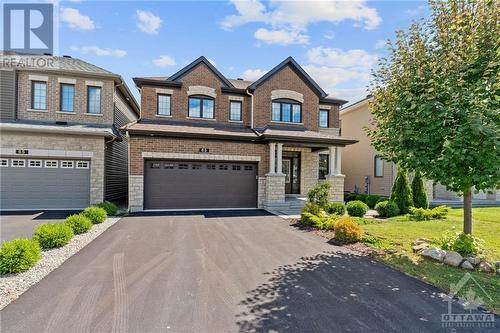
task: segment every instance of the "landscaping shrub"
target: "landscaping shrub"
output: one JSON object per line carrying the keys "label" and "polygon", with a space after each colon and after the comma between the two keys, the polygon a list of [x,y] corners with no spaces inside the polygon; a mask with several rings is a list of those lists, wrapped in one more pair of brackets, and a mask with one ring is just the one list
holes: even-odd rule
{"label": "landscaping shrub", "polygon": [[330,214],[344,215],[346,210],[346,208],[344,204],[340,202],[331,202],[327,205],[326,210],[326,212]]}
{"label": "landscaping shrub", "polygon": [[423,208],[420,208],[410,207],[409,212],[409,216],[410,220],[421,221],[427,220],[431,220],[432,218],[431,214],[431,210]]}
{"label": "landscaping shrub", "polygon": [[356,200],[348,203],[347,203],[346,207],[347,211],[350,216],[362,217],[365,215],[369,208],[366,204],[361,201]]}
{"label": "landscaping shrub", "polygon": [[357,194],[355,200],[361,201],[365,203],[366,203],[366,199],[368,195],[364,193],[359,193],[361,194]]}
{"label": "landscaping shrub", "polygon": [[308,226],[312,226],[320,224],[322,216],[316,215],[306,211],[303,211],[301,214],[301,218],[300,220],[301,224]]}
{"label": "landscaping shrub", "polygon": [[356,198],[357,194],[355,193],[345,193],[344,198],[344,200],[346,203],[352,201],[356,200]]}
{"label": "landscaping shrub", "polygon": [[399,208],[395,202],[389,200],[385,200],[385,201],[378,202],[375,207],[380,217],[387,217],[385,218],[396,216],[398,215],[400,211]]}
{"label": "landscaping shrub", "polygon": [[33,239],[37,241],[43,249],[47,249],[59,247],[66,245],[73,237],[74,235],[73,231],[71,227],[63,223],[47,223],[36,226],[38,227],[35,230]]}
{"label": "landscaping shrub", "polygon": [[108,216],[114,216],[116,215],[118,211],[118,207],[114,203],[107,201],[105,201],[97,205],[97,207],[103,208],[106,212]]}
{"label": "landscaping shrub", "polygon": [[70,226],[74,233],[75,234],[81,234],[86,232],[91,229],[92,225],[92,223],[87,217],[82,214],[77,214],[79,215],[72,215],[67,218],[66,219],[64,223],[69,226]]}
{"label": "landscaping shrub", "polygon": [[407,174],[405,170],[399,169],[395,182],[392,188],[390,200],[394,201],[398,206],[401,212],[401,213],[405,214],[409,212],[409,207],[413,206],[412,194]]}
{"label": "landscaping shrub", "polygon": [[340,242],[345,243],[352,243],[360,241],[362,239],[363,233],[361,226],[356,223],[352,218],[344,216],[339,218],[336,222],[334,229],[335,233],[334,239]]}
{"label": "landscaping shrub", "polygon": [[322,212],[322,208],[318,205],[314,203],[308,201],[302,210],[302,212],[306,212],[310,213],[314,215],[318,215]]}
{"label": "landscaping shrub", "polygon": [[381,197],[378,195],[367,195],[365,201],[364,201],[369,207],[369,208],[373,209],[380,200],[381,202]]}
{"label": "landscaping shrub", "polygon": [[459,253],[463,256],[472,255],[476,255],[483,251],[484,244],[483,240],[470,234],[459,233],[455,231],[451,231],[444,234],[441,240],[441,246],[444,250],[448,250],[455,251]]}
{"label": "landscaping shrub", "polygon": [[325,209],[328,203],[329,192],[331,187],[330,183],[328,182],[320,182],[322,183],[317,183],[313,188],[309,190],[308,195],[308,201],[312,203],[314,203],[318,205],[323,209]]}
{"label": "landscaping shrub", "polygon": [[322,230],[329,230],[334,229],[336,222],[339,217],[338,215],[331,214],[323,214],[322,216],[318,216],[317,219],[313,219],[314,223],[314,227],[315,227]]}
{"label": "landscaping shrub", "polygon": [[32,267],[41,257],[41,248],[36,240],[25,238],[19,238],[13,240],[4,242],[0,249],[0,274],[17,273],[25,271]]}
{"label": "landscaping shrub", "polygon": [[443,206],[438,206],[431,209],[431,217],[437,219],[445,219],[448,214],[449,210],[447,206],[441,205]]}
{"label": "landscaping shrub", "polygon": [[107,216],[106,210],[102,208],[94,206],[90,206],[92,207],[88,207],[81,213],[86,217],[94,224],[98,224],[103,222],[106,220]]}
{"label": "landscaping shrub", "polygon": [[416,172],[411,184],[413,204],[414,207],[427,209],[428,207],[428,201],[427,194],[425,188],[423,179],[421,176],[420,172]]}

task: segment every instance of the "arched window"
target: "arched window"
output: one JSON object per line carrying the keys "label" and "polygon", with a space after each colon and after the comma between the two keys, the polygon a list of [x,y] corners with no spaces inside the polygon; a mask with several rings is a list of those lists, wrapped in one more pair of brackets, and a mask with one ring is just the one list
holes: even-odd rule
{"label": "arched window", "polygon": [[203,118],[214,119],[214,98],[202,95],[193,95],[189,96],[188,107],[188,117],[193,118]]}
{"label": "arched window", "polygon": [[301,107],[301,103],[293,100],[285,99],[278,99],[272,101],[272,114],[271,121],[287,122],[296,123],[301,123],[302,121]]}

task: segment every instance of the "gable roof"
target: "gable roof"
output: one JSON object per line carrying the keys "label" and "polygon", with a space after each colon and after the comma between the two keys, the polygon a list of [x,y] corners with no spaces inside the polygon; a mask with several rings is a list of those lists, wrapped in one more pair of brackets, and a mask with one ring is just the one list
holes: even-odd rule
{"label": "gable roof", "polygon": [[266,81],[275,74],[288,65],[290,65],[301,78],[312,87],[315,92],[322,98],[325,98],[327,95],[325,91],[314,81],[296,61],[290,56],[287,58],[259,79],[253,83],[248,87],[253,90],[254,90]]}
{"label": "gable roof", "polygon": [[233,84],[222,74],[203,56],[202,56],[197,59],[180,70],[179,71],[168,78],[169,81],[177,81],[183,76],[189,72],[197,66],[202,63],[206,65],[227,87],[234,88]]}

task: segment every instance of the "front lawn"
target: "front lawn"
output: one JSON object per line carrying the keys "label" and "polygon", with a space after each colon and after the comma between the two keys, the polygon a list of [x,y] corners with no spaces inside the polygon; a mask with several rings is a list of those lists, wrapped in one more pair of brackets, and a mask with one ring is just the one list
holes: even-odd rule
{"label": "front lawn", "polygon": [[[454,226],[458,232],[462,230],[463,209],[451,209],[447,219],[443,220],[419,221],[409,221],[406,216],[402,216],[391,218],[385,221],[374,221],[363,225],[366,235],[366,244],[373,247],[393,250],[393,254],[381,255],[380,259],[386,263],[402,271],[419,278],[448,292],[451,283],[457,283],[467,271],[421,258],[411,250],[411,242],[420,237],[425,237],[437,242],[445,231],[450,231]],[[485,240],[485,250],[484,255],[491,263],[500,260],[500,215],[500,208],[496,207],[488,208],[473,208],[473,234]],[[473,276],[482,287],[488,292],[492,299],[484,297],[485,307],[498,313],[500,312],[500,276],[493,274],[487,274],[480,272],[472,272]],[[472,288],[479,296],[482,291],[478,288]]]}

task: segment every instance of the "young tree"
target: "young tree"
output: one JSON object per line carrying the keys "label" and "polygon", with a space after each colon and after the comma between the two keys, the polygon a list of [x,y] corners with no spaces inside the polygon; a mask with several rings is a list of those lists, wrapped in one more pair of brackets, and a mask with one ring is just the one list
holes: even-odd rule
{"label": "young tree", "polygon": [[385,158],[398,163],[403,168],[418,171],[426,178],[439,182],[449,189],[464,194],[464,233],[472,233],[471,187],[481,190],[498,187],[500,183],[500,8],[498,0],[468,1],[440,1],[430,0],[430,6],[432,14],[429,20],[413,24],[408,32],[398,31],[394,43],[389,42],[389,55],[381,61],[370,88],[373,99],[370,107],[373,115],[373,126],[368,132],[375,148],[383,154]]}
{"label": "young tree", "polygon": [[409,208],[413,205],[412,195],[412,191],[410,187],[409,180],[406,171],[400,168],[399,167],[398,173],[392,188],[390,200],[395,202],[398,206],[402,214],[405,214],[409,212]]}
{"label": "young tree", "polygon": [[421,208],[428,208],[428,200],[426,190],[425,188],[423,179],[420,173],[421,172],[416,172],[414,176],[411,184],[413,203],[414,207]]}

